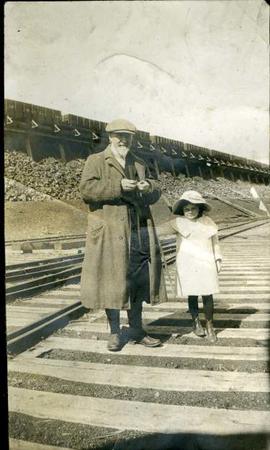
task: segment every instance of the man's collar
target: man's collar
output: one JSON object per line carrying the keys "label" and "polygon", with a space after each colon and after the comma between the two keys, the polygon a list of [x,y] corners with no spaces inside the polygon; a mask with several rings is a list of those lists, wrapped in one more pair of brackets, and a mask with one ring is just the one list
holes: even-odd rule
{"label": "man's collar", "polygon": [[114,157],[114,156],[111,149],[111,145],[109,144],[106,148],[104,152],[105,156],[105,159],[111,158]]}
{"label": "man's collar", "polygon": [[[132,161],[133,161],[140,179],[145,179],[145,167],[143,161],[141,160],[130,150],[127,155],[129,161],[132,165]],[[105,156],[105,159],[108,160],[109,164],[113,166],[123,175],[125,175],[125,172],[123,168],[117,160],[113,154],[110,143],[105,150],[104,152]]]}
{"label": "man's collar", "polygon": [[105,156],[105,159],[108,160],[108,163],[113,166],[123,175],[125,175],[124,169],[117,159],[115,157],[112,151],[111,145],[109,144],[105,150],[104,152]]}

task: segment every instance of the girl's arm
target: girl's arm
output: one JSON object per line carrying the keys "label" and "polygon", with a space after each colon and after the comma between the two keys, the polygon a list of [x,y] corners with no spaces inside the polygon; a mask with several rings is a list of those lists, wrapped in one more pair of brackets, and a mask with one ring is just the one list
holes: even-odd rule
{"label": "girl's arm", "polygon": [[213,237],[212,235],[212,245],[215,259],[217,267],[217,271],[220,272],[221,268],[222,256],[219,244],[218,236],[216,233]]}
{"label": "girl's arm", "polygon": [[167,222],[163,223],[159,227],[159,234],[160,236],[169,235],[175,235],[179,234],[179,231],[176,224],[176,219],[173,219]]}

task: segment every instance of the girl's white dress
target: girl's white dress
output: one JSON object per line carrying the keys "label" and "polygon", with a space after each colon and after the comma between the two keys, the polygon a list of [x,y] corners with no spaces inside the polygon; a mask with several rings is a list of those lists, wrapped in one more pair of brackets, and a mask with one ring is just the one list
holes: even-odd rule
{"label": "girl's white dress", "polygon": [[221,255],[217,235],[218,230],[216,225],[210,217],[203,216],[193,221],[181,216],[170,223],[178,235],[177,255],[176,260],[177,284],[177,297],[183,297],[193,295],[209,295],[219,292],[218,275],[217,273],[216,260],[221,259]]}

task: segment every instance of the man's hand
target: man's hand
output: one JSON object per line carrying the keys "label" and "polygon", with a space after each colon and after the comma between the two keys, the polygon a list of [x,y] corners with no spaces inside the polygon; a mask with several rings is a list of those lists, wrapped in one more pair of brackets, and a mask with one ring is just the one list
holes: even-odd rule
{"label": "man's hand", "polygon": [[218,274],[221,270],[221,263],[222,263],[221,259],[217,259],[219,260],[216,260],[216,265]]}
{"label": "man's hand", "polygon": [[134,191],[136,189],[137,185],[137,181],[135,180],[127,179],[123,178],[121,181],[121,186],[124,192]]}
{"label": "man's hand", "polygon": [[150,189],[150,185],[147,181],[143,180],[141,180],[141,181],[137,183],[137,187],[140,192],[145,192],[145,193],[149,191]]}

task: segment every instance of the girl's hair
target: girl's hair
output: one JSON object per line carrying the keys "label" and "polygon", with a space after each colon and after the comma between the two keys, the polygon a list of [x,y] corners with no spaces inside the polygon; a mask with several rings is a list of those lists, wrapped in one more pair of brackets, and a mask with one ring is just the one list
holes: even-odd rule
{"label": "girl's hair", "polygon": [[[198,218],[203,216],[203,215],[207,210],[207,208],[205,204],[200,204],[196,204],[199,208]],[[184,212],[183,209],[186,205],[190,204],[194,205],[195,204],[188,201],[184,200],[186,201],[183,201],[182,208],[180,208],[178,215],[184,216]]]}

